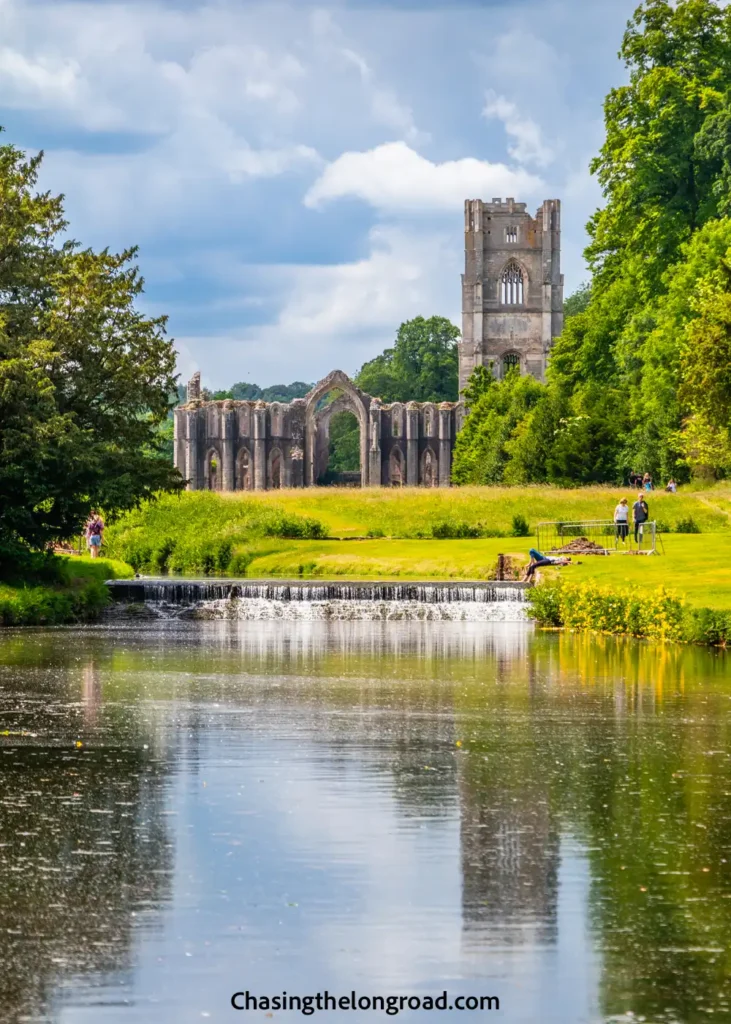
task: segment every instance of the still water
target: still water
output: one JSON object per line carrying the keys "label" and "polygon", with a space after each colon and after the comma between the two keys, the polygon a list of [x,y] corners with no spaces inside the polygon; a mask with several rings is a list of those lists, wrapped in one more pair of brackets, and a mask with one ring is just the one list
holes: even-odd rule
{"label": "still water", "polygon": [[439,996],[498,996],[499,1011],[320,1012],[319,1021],[502,1020],[515,1023],[731,1021],[728,938],[731,933],[731,680],[728,655],[701,650],[535,633],[528,624],[449,622],[171,622],[79,630],[5,631],[0,636],[0,740],[0,1021],[70,1024],[129,1024],[309,1019],[294,1011],[232,1010],[232,993]]}

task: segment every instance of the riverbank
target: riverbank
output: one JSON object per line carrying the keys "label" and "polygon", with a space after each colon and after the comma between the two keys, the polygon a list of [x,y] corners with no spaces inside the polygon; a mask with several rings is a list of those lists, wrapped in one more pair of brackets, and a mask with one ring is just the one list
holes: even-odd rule
{"label": "riverbank", "polygon": [[26,571],[22,578],[11,578],[0,583],[0,624],[4,626],[55,625],[95,621],[111,601],[105,580],[129,578],[134,575],[133,570],[123,563],[112,559],[55,556],[33,571]]}

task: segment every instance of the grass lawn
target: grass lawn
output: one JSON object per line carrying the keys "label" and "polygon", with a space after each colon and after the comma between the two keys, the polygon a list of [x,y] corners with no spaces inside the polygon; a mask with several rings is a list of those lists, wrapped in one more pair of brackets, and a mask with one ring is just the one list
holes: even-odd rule
{"label": "grass lawn", "polygon": [[[528,549],[536,543],[531,537],[433,541],[417,540],[313,541],[274,541],[265,547],[249,566],[249,577],[283,576],[413,578],[423,579],[434,578],[479,580],[491,576],[499,553],[509,554],[523,563],[528,561]],[[681,592],[695,605],[731,610],[731,537],[731,533],[710,535],[666,535],[661,539],[666,553],[653,556],[578,556],[578,564],[566,568],[547,571],[547,577],[558,573],[570,580],[596,580],[601,583],[654,588],[663,585]]]}
{"label": "grass lawn", "polygon": [[688,536],[678,535],[664,535],[662,539],[665,553],[654,556],[636,556],[614,555],[607,557],[580,557],[581,565],[551,572],[559,572],[572,580],[595,580],[600,583],[645,588],[668,587],[684,595],[690,604],[731,611],[731,534],[701,535]]}
{"label": "grass lawn", "polygon": [[273,541],[263,544],[248,569],[248,577],[269,576],[368,577],[425,579],[430,578],[479,580],[492,577],[499,553],[513,553],[525,563],[528,559],[527,551],[535,542],[530,538],[490,538],[467,540],[434,540],[384,539],[344,541]]}

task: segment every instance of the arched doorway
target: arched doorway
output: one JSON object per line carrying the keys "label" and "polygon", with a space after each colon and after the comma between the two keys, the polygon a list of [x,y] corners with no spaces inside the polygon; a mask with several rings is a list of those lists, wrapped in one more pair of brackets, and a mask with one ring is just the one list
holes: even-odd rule
{"label": "arched doorway", "polygon": [[222,472],[220,455],[215,448],[210,448],[206,455],[204,471],[205,488],[209,490],[216,491],[221,490],[222,482]]}
{"label": "arched doorway", "polygon": [[282,486],[282,454],[279,448],[273,448],[269,457],[268,489],[280,489]]}
{"label": "arched doorway", "polygon": [[403,486],[403,456],[401,450],[397,445],[392,448],[389,460],[389,484],[394,487],[399,487]]}
{"label": "arched doorway", "polygon": [[435,454],[430,447],[427,447],[422,455],[421,462],[421,482],[424,487],[432,487],[437,486],[437,462]]}
{"label": "arched doorway", "polygon": [[[334,371],[313,388],[306,398],[305,421],[305,486],[311,486],[321,481],[327,482],[331,451],[331,426],[335,421],[336,429],[333,433],[340,462],[351,464],[356,468],[350,470],[341,469],[337,472],[352,474],[345,482],[366,486],[368,482],[367,437],[368,405],[369,399],[360,392],[342,371]],[[343,413],[350,413],[354,417],[358,432],[357,444],[358,464],[355,464],[356,441],[353,420],[339,415]]]}
{"label": "arched doorway", "polygon": [[251,460],[249,449],[245,447],[240,450],[237,460],[236,473],[236,490],[251,490],[253,487],[253,478]]}

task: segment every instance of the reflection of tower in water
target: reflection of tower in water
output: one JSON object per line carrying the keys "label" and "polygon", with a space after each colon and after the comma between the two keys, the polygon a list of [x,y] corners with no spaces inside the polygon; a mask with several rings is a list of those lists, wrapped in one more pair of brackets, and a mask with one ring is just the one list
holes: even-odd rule
{"label": "reflection of tower in water", "polygon": [[534,666],[530,658],[527,664],[511,665],[512,673],[518,669],[522,678],[509,681],[527,689],[529,703],[525,705],[526,718],[512,713],[502,722],[486,716],[487,730],[459,761],[458,786],[461,813],[460,836],[462,875],[463,941],[470,947],[556,942],[557,927],[559,832],[550,803],[549,785],[531,735],[530,715],[531,680],[525,678],[526,667],[530,676]]}

